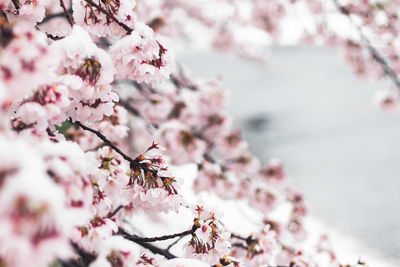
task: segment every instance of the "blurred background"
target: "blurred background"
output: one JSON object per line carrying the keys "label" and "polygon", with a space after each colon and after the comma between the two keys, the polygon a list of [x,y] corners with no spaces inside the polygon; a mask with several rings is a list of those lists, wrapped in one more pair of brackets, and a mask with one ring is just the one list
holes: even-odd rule
{"label": "blurred background", "polygon": [[181,48],[176,57],[198,77],[214,79],[216,74],[222,74],[224,86],[231,90],[230,112],[234,115],[236,127],[242,128],[244,137],[250,142],[251,150],[265,163],[273,156],[281,159],[295,187],[304,193],[312,215],[331,227],[362,241],[366,246],[380,252],[386,258],[400,266],[400,163],[400,128],[397,115],[384,113],[374,105],[373,96],[375,91],[391,87],[388,81],[371,82],[358,80],[352,73],[335,49],[323,47],[278,47],[268,50],[269,56],[265,63],[261,63],[203,50],[186,52]]}

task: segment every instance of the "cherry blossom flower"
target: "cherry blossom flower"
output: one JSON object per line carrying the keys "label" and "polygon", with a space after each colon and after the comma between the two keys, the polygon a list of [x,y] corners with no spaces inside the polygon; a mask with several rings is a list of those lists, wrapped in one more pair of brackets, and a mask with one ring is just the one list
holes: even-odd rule
{"label": "cherry blossom flower", "polygon": [[116,42],[110,49],[110,54],[114,60],[114,62],[118,72],[117,77],[123,79],[130,79],[142,82],[154,84],[159,83],[168,77],[175,67],[175,55],[168,40],[161,36],[157,36],[153,33],[152,29],[145,25],[138,23],[135,28],[135,30],[125,37]]}
{"label": "cherry blossom flower", "polygon": [[186,255],[197,258],[210,263],[214,263],[219,261],[219,258],[227,254],[231,246],[229,241],[230,233],[224,231],[223,227],[218,222],[220,214],[218,211],[212,209],[208,209],[201,204],[196,206],[193,212],[195,214],[194,225],[197,229],[192,236],[192,238],[186,246]]}

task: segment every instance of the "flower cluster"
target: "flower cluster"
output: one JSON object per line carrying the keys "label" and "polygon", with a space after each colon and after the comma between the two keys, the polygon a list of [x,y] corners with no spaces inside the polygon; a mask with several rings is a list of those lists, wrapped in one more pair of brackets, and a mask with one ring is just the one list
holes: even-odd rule
{"label": "flower cluster", "polygon": [[167,78],[174,69],[175,65],[175,59],[174,52],[170,50],[170,44],[168,40],[161,36],[155,36],[152,29],[146,25],[138,22],[135,29],[128,35],[121,39],[111,46],[110,50],[110,54],[114,60],[115,65],[118,71],[117,77],[123,79],[131,79],[139,82],[152,83],[158,83]]}
{"label": "flower cluster", "polygon": [[280,247],[276,239],[275,232],[270,230],[268,224],[261,233],[251,234],[246,238],[239,239],[240,242],[235,244],[230,254],[236,257],[236,258],[245,259],[244,262],[249,266],[257,266],[261,265],[265,262],[271,262],[271,260],[276,254],[279,251]]}
{"label": "flower cluster", "polygon": [[193,212],[195,216],[194,222],[194,226],[197,230],[192,235],[191,239],[186,247],[186,251],[187,255],[196,257],[208,262],[213,263],[217,262],[220,258],[229,253],[230,244],[229,241],[230,233],[225,231],[218,221],[221,216],[218,211],[205,207],[202,205],[198,205],[194,208]]}

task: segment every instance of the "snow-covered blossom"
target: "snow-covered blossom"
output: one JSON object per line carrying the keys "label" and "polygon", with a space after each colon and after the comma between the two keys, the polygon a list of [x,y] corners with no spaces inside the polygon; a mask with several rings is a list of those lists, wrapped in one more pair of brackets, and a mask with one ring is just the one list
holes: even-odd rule
{"label": "snow-covered blossom", "polygon": [[69,97],[69,91],[67,87],[60,83],[55,83],[53,84],[39,87],[31,96],[25,99],[20,103],[15,111],[15,117],[19,118],[24,123],[27,125],[33,124],[36,129],[45,129],[54,125],[59,125],[68,118],[65,112],[71,103]]}
{"label": "snow-covered blossom", "polygon": [[52,44],[52,49],[62,56],[61,64],[58,66],[57,73],[62,77],[64,81],[68,80],[70,87],[69,95],[71,103],[67,113],[73,120],[90,121],[102,120],[103,115],[110,116],[113,112],[114,102],[118,101],[118,95],[112,89],[111,83],[115,72],[115,68],[112,60],[106,52],[95,45],[86,31],[76,25],[69,36],[61,40],[57,41]]}
{"label": "snow-covered blossom", "polygon": [[165,37],[155,35],[151,28],[143,24],[138,23],[135,28],[135,30],[125,37],[117,41],[110,49],[110,54],[112,57],[117,68],[117,78],[135,80],[138,82],[142,82],[155,84],[167,79],[175,67],[175,56],[170,43]]}
{"label": "snow-covered blossom", "polygon": [[[303,196],[291,188],[282,163],[277,159],[272,159],[261,169],[259,160],[248,150],[248,144],[233,127],[233,121],[228,112],[228,92],[219,78],[209,81],[195,80],[182,69],[176,70],[173,45],[166,36],[196,37],[222,51],[233,50],[242,55],[252,55],[241,42],[234,29],[249,28],[267,35],[271,42],[279,42],[283,23],[292,5],[300,6],[312,15],[313,30],[305,29],[301,39],[339,46],[347,62],[358,76],[372,78],[387,76],[397,85],[400,68],[399,44],[400,20],[396,11],[400,4],[393,0],[389,5],[369,1],[339,1],[338,15],[347,16],[357,22],[358,38],[337,35],[320,14],[325,14],[325,4],[310,0],[276,1],[183,1],[143,1],[127,0],[83,0],[61,1],[39,0],[0,0],[0,204],[0,266],[68,266],[75,262],[94,267],[139,266],[143,267],[262,266],[278,265],[304,267],[320,266],[315,253],[329,255],[332,265],[341,266],[323,238],[316,248],[306,249],[307,232],[304,224],[307,210]],[[168,164],[168,159],[174,164],[193,163],[188,167],[198,167],[193,190],[213,192],[219,199],[239,201],[263,215],[258,224],[265,228],[243,237],[229,233],[218,209],[199,204],[193,207],[194,221],[184,232],[149,239],[171,242],[167,249],[147,241],[147,222],[158,223],[162,227],[169,225],[160,213],[181,212],[189,207],[181,194],[182,181]],[[397,111],[399,94],[394,91],[377,96],[378,103],[384,110]],[[272,218],[278,207],[287,211],[282,218]],[[169,259],[183,254],[169,251],[182,249],[182,243],[186,258]],[[136,230],[136,235],[124,235],[124,229]],[[146,223],[140,223],[140,216],[145,217]],[[193,26],[206,31],[192,31]],[[360,260],[356,266],[366,266]]]}
{"label": "snow-covered blossom", "polygon": [[[74,228],[88,219],[88,197],[91,192],[86,186],[84,180],[87,174],[84,170],[87,166],[82,153],[76,145],[64,143],[55,144],[47,141],[35,145],[17,138],[12,140],[1,137],[0,142],[1,161],[0,168],[1,177],[0,196],[2,203],[9,203],[0,207],[0,225],[3,230],[0,235],[0,257],[5,264],[11,266],[25,266],[29,265],[42,266],[47,266],[57,258],[67,258],[72,256],[69,238]],[[20,160],[22,154],[25,160]],[[88,194],[83,196],[82,192]]]}

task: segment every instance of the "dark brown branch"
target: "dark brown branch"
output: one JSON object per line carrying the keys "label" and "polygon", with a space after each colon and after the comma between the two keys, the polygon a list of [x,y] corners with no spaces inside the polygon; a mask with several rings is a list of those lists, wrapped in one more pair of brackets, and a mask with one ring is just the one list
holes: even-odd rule
{"label": "dark brown branch", "polygon": [[358,31],[362,41],[364,45],[367,49],[370,54],[380,65],[385,74],[391,79],[396,86],[399,91],[400,89],[400,81],[397,75],[394,70],[390,67],[388,62],[387,61],[384,56],[383,57],[375,47],[371,45],[371,43],[367,37],[366,37],[361,28],[361,27],[356,24],[353,20],[350,15],[352,15],[350,13],[345,7],[341,6],[337,0],[333,0],[333,1],[338,9],[343,15],[347,16],[353,26],[357,28]]}
{"label": "dark brown branch", "polygon": [[107,215],[107,218],[111,218],[115,216],[123,207],[121,204],[120,206],[119,206],[111,213]]}
{"label": "dark brown branch", "polygon": [[134,30],[127,25],[118,20],[114,15],[109,12],[100,5],[91,0],[85,0],[86,2],[92,6],[93,6],[98,10],[104,14],[109,18],[111,19],[124,29],[129,34]]}
{"label": "dark brown branch", "polygon": [[243,249],[248,250],[247,246],[244,245],[240,243],[234,243],[233,242],[232,247],[238,247]]}
{"label": "dark brown branch", "polygon": [[75,252],[79,255],[84,264],[87,266],[96,259],[96,256],[92,254],[85,251],[79,247],[76,243],[72,243],[72,247],[73,247]]}
{"label": "dark brown branch", "polygon": [[46,33],[47,38],[51,39],[55,41],[63,39],[65,37],[55,36],[51,35],[53,34]]}
{"label": "dark brown branch", "polygon": [[74,123],[70,117],[69,122],[85,130],[93,133],[103,141],[106,145],[110,147],[119,154],[126,160],[131,164],[131,167],[141,167],[139,162],[135,159],[133,159],[127,155],[116,146],[102,134],[98,131],[91,128],[83,124],[79,121],[75,121]]}
{"label": "dark brown branch", "polygon": [[[42,21],[37,24],[38,25],[44,24],[45,23],[52,19],[60,17],[65,17],[65,13],[63,12],[58,12],[60,13],[56,13],[47,15],[46,16]],[[72,10],[67,11],[70,12],[72,12]]]}
{"label": "dark brown branch", "polygon": [[65,16],[66,17],[68,21],[71,26],[72,27],[74,23],[70,13],[69,12],[65,5],[64,1],[62,0],[60,0],[60,5],[62,8],[64,12]]}
{"label": "dark brown branch", "polygon": [[153,253],[161,255],[168,259],[178,258],[173,254],[168,251],[168,250],[160,248],[151,244],[137,239],[135,235],[131,235],[121,228],[119,228],[119,232],[124,238],[133,242],[149,250]]}
{"label": "dark brown branch", "polygon": [[120,227],[120,232],[125,238],[125,236],[129,236],[130,237],[129,240],[133,241],[146,242],[146,243],[150,242],[154,242],[167,240],[172,239],[177,237],[181,237],[194,234],[194,232],[199,228],[194,225],[193,226],[193,227],[189,230],[178,233],[173,234],[169,235],[164,235],[164,236],[148,238],[144,237],[140,237],[136,235],[129,235],[126,231],[121,228]]}
{"label": "dark brown branch", "polygon": [[19,10],[21,7],[21,5],[18,0],[12,0],[12,2],[16,10]]}
{"label": "dark brown branch", "polygon": [[235,238],[240,240],[247,241],[248,238],[245,238],[238,235],[232,233],[231,236],[231,238]]}
{"label": "dark brown branch", "polygon": [[58,260],[62,266],[67,267],[86,267],[90,265],[96,258],[96,256],[87,252],[83,250],[75,243],[70,243],[78,257],[76,259],[64,260]]}

